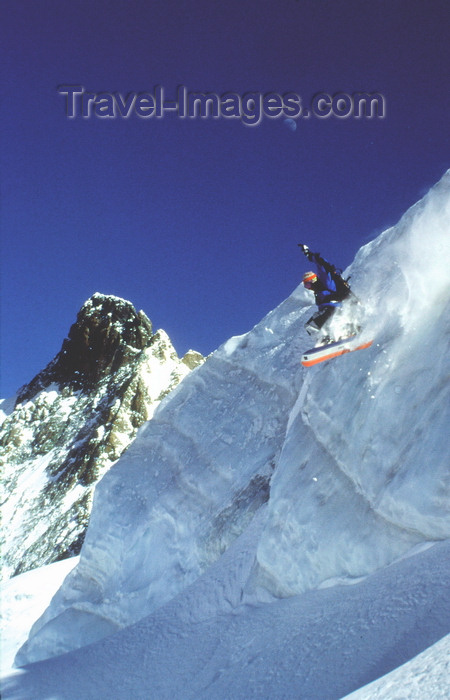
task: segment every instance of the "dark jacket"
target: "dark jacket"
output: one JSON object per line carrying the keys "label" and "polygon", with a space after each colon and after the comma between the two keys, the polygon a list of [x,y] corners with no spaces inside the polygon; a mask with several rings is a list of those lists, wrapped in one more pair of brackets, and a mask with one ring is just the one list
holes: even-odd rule
{"label": "dark jacket", "polygon": [[311,287],[315,295],[315,300],[320,310],[329,307],[339,306],[341,301],[347,297],[350,293],[350,288],[333,265],[321,257],[319,253],[313,253],[309,251],[307,256],[310,261],[315,263],[317,271],[318,281]]}

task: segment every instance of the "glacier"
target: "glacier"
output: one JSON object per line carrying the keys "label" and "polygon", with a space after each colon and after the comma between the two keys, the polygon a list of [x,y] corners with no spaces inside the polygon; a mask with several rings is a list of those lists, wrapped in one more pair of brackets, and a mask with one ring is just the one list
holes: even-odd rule
{"label": "glacier", "polygon": [[[375,339],[372,347],[311,369],[301,368],[300,358],[309,341],[303,327],[311,312],[312,294],[300,287],[247,334],[230,339],[165,398],[150,421],[141,427],[132,445],[96,486],[92,515],[78,565],[66,579],[16,657],[18,666],[44,659],[93,643],[117,631],[120,640],[129,626],[158,613],[192,589],[190,615],[242,614],[242,610],[280,609],[280,604],[305,606],[316,595],[333,609],[338,593],[349,601],[361,585],[413,553],[444,566],[435,552],[449,552],[438,542],[450,538],[448,425],[449,421],[448,342],[450,331],[450,171],[397,224],[360,250],[349,270],[353,288],[364,308],[364,336]],[[220,563],[221,573],[213,595],[202,601],[200,582]],[[244,557],[236,544],[248,538]],[[443,619],[440,634],[448,632],[448,622]],[[424,636],[426,645],[438,641]]]}

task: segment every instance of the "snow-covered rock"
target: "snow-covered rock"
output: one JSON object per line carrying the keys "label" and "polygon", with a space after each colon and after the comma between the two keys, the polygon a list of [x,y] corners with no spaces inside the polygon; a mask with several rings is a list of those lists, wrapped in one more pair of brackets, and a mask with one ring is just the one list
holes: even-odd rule
{"label": "snow-covered rock", "polygon": [[94,486],[128,446],[142,423],[149,419],[158,404],[204,358],[191,351],[190,362],[179,359],[166,333],[161,330],[154,333],[150,321],[143,312],[137,312],[131,303],[119,298],[96,293],[83,305],[59,353],[42,372],[20,390],[14,402],[2,402],[3,421],[0,430],[0,457],[2,464],[2,515],[4,524],[1,537],[3,577],[7,577],[80,552],[91,509]]}
{"label": "snow-covered rock", "polygon": [[233,606],[356,581],[406,555],[413,548],[450,537],[448,450],[450,290],[450,172],[393,227],[359,252],[351,269],[353,288],[364,306],[364,336],[375,338],[372,347],[306,371],[300,364],[301,353],[309,343],[302,326],[311,312],[312,295],[301,287],[246,335],[230,339],[176,389],[141,430],[133,444],[97,486],[95,504],[80,561],[33,629],[18,657],[19,664],[34,661],[86,644],[128,625],[159,608],[199,578],[249,526],[256,513],[265,512],[248,574],[227,597]]}

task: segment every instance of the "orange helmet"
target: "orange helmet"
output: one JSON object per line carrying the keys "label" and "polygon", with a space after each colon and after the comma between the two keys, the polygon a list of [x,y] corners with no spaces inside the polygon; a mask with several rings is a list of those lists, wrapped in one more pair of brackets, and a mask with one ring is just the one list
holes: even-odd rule
{"label": "orange helmet", "polygon": [[310,272],[306,272],[303,276],[303,284],[307,289],[311,288],[313,284],[317,282],[318,278],[316,273],[312,271],[308,271]]}

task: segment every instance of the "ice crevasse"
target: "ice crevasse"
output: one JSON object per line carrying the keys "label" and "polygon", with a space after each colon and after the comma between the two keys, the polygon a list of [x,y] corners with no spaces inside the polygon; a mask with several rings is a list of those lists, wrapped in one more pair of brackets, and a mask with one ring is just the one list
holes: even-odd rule
{"label": "ice crevasse", "polygon": [[313,304],[311,293],[300,287],[247,334],[230,339],[182,382],[158,408],[152,420],[141,428],[134,442],[97,486],[90,524],[78,566],[69,575],[44,615],[36,622],[16,661],[21,664],[52,656],[103,637],[146,616],[196,580],[261,513],[252,568],[227,596],[229,606],[248,600],[300,594],[309,589],[356,581],[419,547],[450,537],[448,427],[449,423],[450,247],[450,171],[396,224],[360,250],[347,273],[364,309],[363,337],[375,339],[371,347],[309,369],[301,368],[300,359],[309,342],[303,327]]}

